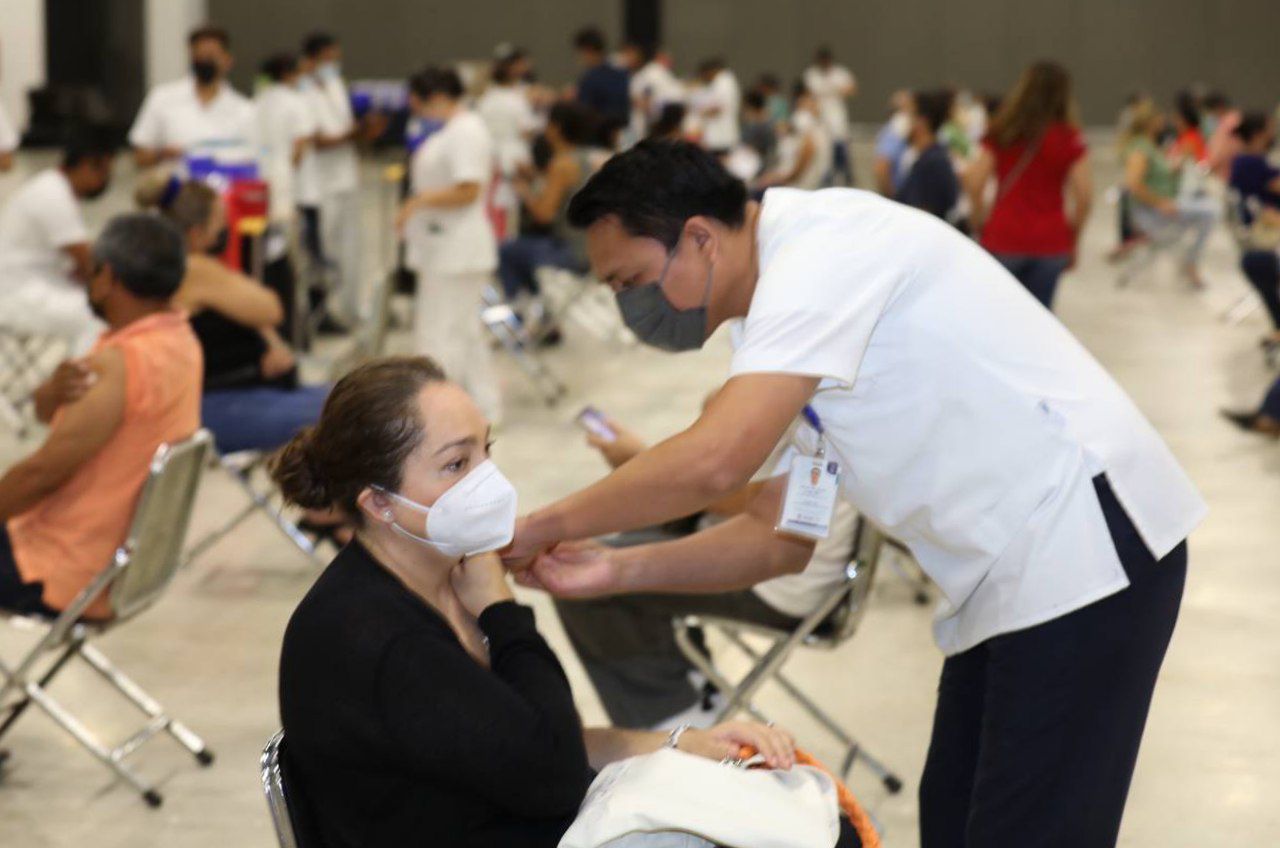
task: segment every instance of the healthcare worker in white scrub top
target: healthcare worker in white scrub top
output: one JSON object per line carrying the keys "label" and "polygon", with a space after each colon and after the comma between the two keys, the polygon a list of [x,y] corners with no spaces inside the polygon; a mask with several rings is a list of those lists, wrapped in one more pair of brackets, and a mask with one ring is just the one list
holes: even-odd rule
{"label": "healthcare worker in white scrub top", "polygon": [[468,391],[491,422],[501,420],[501,400],[479,314],[484,287],[492,281],[499,260],[496,239],[484,207],[494,168],[494,146],[483,120],[462,103],[463,86],[459,75],[450,68],[429,68],[409,80],[411,110],[419,117],[444,124],[416,149],[410,167],[410,196],[403,202],[396,223],[406,240],[406,264],[417,273],[418,282],[413,333],[416,352],[432,356],[452,379]]}
{"label": "healthcare worker in white scrub top", "polygon": [[256,117],[252,103],[225,80],[233,65],[229,34],[219,27],[203,26],[191,32],[188,39],[191,68],[190,76],[154,87],[147,95],[129,133],[129,138],[139,167],[147,167],[178,158],[198,148],[214,146],[235,147],[252,151],[256,149]]}
{"label": "healthcare worker in white scrub top", "polygon": [[[669,351],[696,349],[722,323],[737,324],[729,379],[690,428],[640,454],[599,482],[522,518],[505,558],[522,583],[568,598],[639,592],[713,592],[742,587],[803,567],[829,516],[837,488],[868,519],[907,545],[943,594],[933,632],[946,657],[920,798],[922,846],[1108,846],[1115,842],[1155,682],[1177,615],[1187,566],[1186,537],[1205,515],[1206,505],[1154,428],[1088,351],[981,248],[932,216],[863,191],[772,189],[757,204],[708,152],[683,142],[645,142],[611,160],[572,200],[568,220],[585,229],[594,273],[614,289],[624,319],[641,339]],[[791,472],[772,479],[743,515],[679,541],[621,549],[574,541],[690,515],[750,479],[798,414],[812,422],[800,430]]]}

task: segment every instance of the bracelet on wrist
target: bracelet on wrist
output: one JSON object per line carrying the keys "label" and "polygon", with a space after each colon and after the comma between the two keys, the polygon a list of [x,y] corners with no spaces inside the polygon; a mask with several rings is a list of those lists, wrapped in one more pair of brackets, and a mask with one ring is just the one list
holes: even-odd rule
{"label": "bracelet on wrist", "polygon": [[690,729],[690,724],[681,724],[670,733],[664,747],[678,750],[680,740],[686,731]]}

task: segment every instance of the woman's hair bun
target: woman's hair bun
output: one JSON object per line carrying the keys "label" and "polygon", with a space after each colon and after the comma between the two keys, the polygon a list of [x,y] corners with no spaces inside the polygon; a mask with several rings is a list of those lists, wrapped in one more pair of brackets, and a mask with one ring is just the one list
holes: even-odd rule
{"label": "woman's hair bun", "polygon": [[333,506],[334,497],[329,484],[325,478],[314,455],[315,439],[315,427],[306,427],[298,432],[290,441],[275,454],[270,463],[270,473],[286,501],[308,509],[324,509]]}

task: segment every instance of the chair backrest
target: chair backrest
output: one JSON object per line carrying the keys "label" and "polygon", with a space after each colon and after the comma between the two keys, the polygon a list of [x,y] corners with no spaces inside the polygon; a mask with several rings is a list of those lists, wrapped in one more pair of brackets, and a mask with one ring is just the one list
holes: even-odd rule
{"label": "chair backrest", "polygon": [[261,776],[268,807],[281,848],[299,848],[292,821],[285,785],[283,762],[284,733],[281,729],[271,737],[263,751],[261,758]]}
{"label": "chair backrest", "polygon": [[861,622],[880,557],[885,546],[886,539],[883,533],[863,517],[858,515],[854,536],[853,554],[845,572],[845,580],[840,590],[844,593],[835,607],[825,618],[826,625],[811,638],[810,642],[835,647],[853,636]]}
{"label": "chair backrest", "polygon": [[116,553],[116,563],[124,562],[124,566],[109,588],[109,601],[117,621],[129,618],[154,603],[171,580],[182,560],[181,555],[199,483],[211,449],[212,439],[207,431],[201,430],[182,442],[161,445],[155,453],[126,540]]}

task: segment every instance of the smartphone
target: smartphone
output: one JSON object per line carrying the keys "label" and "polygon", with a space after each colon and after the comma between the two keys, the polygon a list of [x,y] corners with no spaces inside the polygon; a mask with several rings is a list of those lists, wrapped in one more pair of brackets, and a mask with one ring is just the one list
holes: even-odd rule
{"label": "smartphone", "polygon": [[582,428],[602,439],[613,443],[617,438],[617,434],[608,424],[604,415],[598,410],[590,405],[582,409],[575,420]]}

